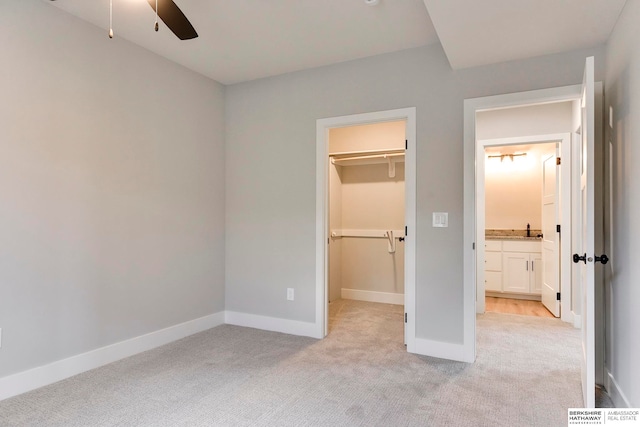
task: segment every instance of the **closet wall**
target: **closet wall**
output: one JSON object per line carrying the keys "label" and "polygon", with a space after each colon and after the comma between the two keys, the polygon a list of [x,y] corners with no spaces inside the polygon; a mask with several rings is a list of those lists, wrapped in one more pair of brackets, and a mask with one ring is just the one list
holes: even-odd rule
{"label": "closet wall", "polygon": [[[329,222],[330,232],[337,232],[337,236],[330,237],[329,256],[329,301],[341,298],[371,300],[385,302],[402,303],[404,291],[404,243],[397,240],[404,235],[396,232],[404,229],[405,216],[404,179],[404,161],[396,161],[395,166],[395,177],[390,177],[388,163],[342,166],[331,163],[329,177],[330,181]],[[351,127],[331,129],[329,139],[329,153],[364,152],[375,150],[404,150],[405,132],[405,121],[399,121]],[[395,230],[395,253],[389,253],[389,240],[381,237],[339,237],[342,230]]]}

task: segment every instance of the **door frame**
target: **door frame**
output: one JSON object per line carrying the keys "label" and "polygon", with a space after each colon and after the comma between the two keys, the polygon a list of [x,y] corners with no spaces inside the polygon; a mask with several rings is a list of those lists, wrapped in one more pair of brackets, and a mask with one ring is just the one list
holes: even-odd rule
{"label": "door frame", "polygon": [[481,314],[485,312],[485,288],[484,284],[485,234],[485,149],[489,147],[530,144],[559,143],[562,161],[560,166],[561,184],[557,189],[560,193],[560,202],[562,206],[560,221],[562,225],[562,237],[560,250],[560,293],[566,297],[561,300],[561,319],[566,322],[573,322],[573,314],[571,308],[571,280],[572,262],[569,256],[562,256],[570,253],[572,240],[571,211],[571,132],[564,133],[478,140],[476,144],[476,168],[477,172],[476,187],[476,204],[475,208],[476,216],[475,222],[477,251],[476,258],[476,312]]}
{"label": "door frame", "polygon": [[405,338],[408,352],[415,352],[416,298],[415,280],[416,276],[416,159],[417,127],[415,107],[404,108],[320,119],[316,120],[316,263],[316,297],[315,328],[317,338],[324,338],[328,332],[328,270],[329,190],[328,186],[329,158],[329,129],[402,120],[406,120],[406,130],[405,135],[407,142],[405,153],[405,224],[407,228],[407,235],[405,239],[404,298],[405,324]]}
{"label": "door frame", "polygon": [[476,306],[477,300],[476,279],[477,252],[475,248],[477,235],[476,189],[477,173],[476,113],[481,111],[546,103],[578,100],[581,96],[581,84],[568,86],[468,99],[464,99],[464,112],[463,161],[464,176],[463,181],[463,210],[464,214],[463,225],[463,308],[464,312],[463,329],[463,344],[465,353],[474,361],[476,356]]}

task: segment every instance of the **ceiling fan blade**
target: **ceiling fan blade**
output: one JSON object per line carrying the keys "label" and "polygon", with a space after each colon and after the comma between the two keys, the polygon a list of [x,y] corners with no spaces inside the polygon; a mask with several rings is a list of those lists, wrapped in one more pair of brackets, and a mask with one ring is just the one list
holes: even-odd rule
{"label": "ceiling fan blade", "polygon": [[[181,40],[186,40],[198,37],[197,32],[184,14],[174,2],[173,0],[158,0],[158,15],[171,31]],[[149,0],[147,1],[155,12],[156,6],[156,0]]]}

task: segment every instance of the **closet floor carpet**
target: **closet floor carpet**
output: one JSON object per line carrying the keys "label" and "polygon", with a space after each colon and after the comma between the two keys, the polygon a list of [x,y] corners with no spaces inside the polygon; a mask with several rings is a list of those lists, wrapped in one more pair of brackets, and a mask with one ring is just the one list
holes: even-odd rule
{"label": "closet floor carpet", "polygon": [[459,426],[566,426],[567,408],[582,406],[579,365],[580,339],[578,331],[558,320],[505,314],[489,313],[478,317],[477,361],[470,364],[408,354],[403,343],[403,307],[355,301],[337,300],[330,307],[330,333],[326,339],[319,340],[229,325],[223,325],[31,392],[0,402],[0,426]]}

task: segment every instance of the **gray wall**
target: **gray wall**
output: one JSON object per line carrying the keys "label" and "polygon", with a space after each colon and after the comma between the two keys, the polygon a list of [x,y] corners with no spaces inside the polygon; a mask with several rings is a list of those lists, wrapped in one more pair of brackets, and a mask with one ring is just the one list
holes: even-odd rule
{"label": "gray wall", "polygon": [[605,88],[605,110],[607,123],[609,106],[614,108],[614,118],[613,129],[605,123],[605,144],[611,141],[613,145],[613,207],[611,216],[607,216],[607,226],[613,225],[612,239],[607,242],[607,251],[612,260],[607,269],[608,283],[606,288],[607,322],[607,344],[606,367],[615,379],[632,407],[640,407],[640,367],[638,363],[640,352],[640,342],[638,338],[640,329],[640,265],[637,260],[640,249],[640,224],[637,220],[640,207],[640,125],[640,40],[638,29],[640,18],[640,1],[629,0],[625,7],[607,45]]}
{"label": "gray wall", "polygon": [[0,324],[3,334],[0,355],[0,377],[223,310],[224,306],[224,87],[118,38],[109,40],[104,32],[38,0],[0,2],[0,95]]}
{"label": "gray wall", "polygon": [[[603,77],[603,48],[580,51],[452,72],[439,44],[230,86],[226,90],[226,253],[226,309],[313,323],[315,306],[315,119],[413,106],[417,107],[417,337],[455,343],[462,343],[463,300],[462,265],[463,224],[463,99],[581,83],[585,57],[596,54],[596,79]],[[449,228],[431,228],[431,214],[435,211],[449,212]],[[286,287],[296,288],[296,302],[286,302]]]}
{"label": "gray wall", "polygon": [[493,139],[562,133],[575,131],[573,124],[574,116],[573,105],[574,101],[570,101],[500,109],[480,112],[476,114],[476,139]]}

